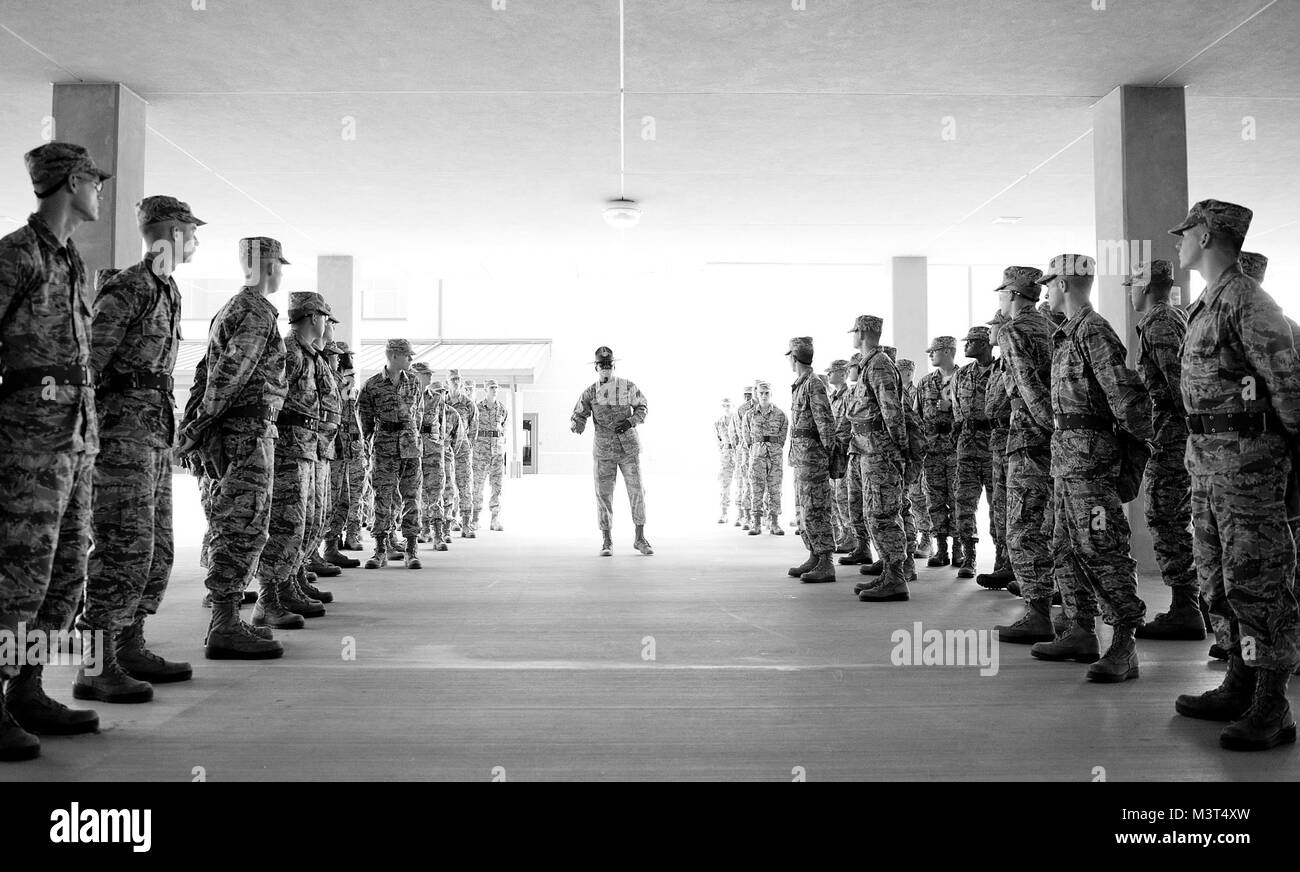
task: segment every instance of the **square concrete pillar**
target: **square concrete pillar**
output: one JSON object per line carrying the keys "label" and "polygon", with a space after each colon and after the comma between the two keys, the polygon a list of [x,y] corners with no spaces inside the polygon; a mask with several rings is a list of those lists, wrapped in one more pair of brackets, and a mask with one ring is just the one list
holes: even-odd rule
{"label": "square concrete pillar", "polygon": [[[1135,327],[1140,316],[1133,312],[1121,283],[1133,265],[1153,258],[1172,261],[1184,308],[1188,303],[1189,275],[1178,267],[1174,238],[1166,232],[1185,216],[1188,206],[1185,94],[1181,87],[1144,87],[1124,85],[1113,90],[1093,107],[1094,187],[1097,243],[1097,277],[1093,295],[1095,309],[1107,319],[1127,345],[1129,366],[1136,368],[1138,339]],[[1141,571],[1157,571],[1150,533],[1143,519],[1145,502],[1141,496],[1128,505],[1133,555]]]}
{"label": "square concrete pillar", "polygon": [[335,339],[348,343],[354,352],[359,352],[359,340],[360,302],[355,291],[354,257],[346,255],[323,255],[318,257],[317,268],[317,289],[330,306],[338,323],[335,327]]}
{"label": "square concrete pillar", "polygon": [[892,343],[898,350],[898,358],[909,358],[915,362],[918,376],[925,373],[928,367],[925,350],[928,346],[927,326],[928,276],[928,262],[926,257],[891,257],[891,281],[894,321],[891,327]]}
{"label": "square concrete pillar", "polygon": [[121,83],[57,84],[53,86],[54,139],[85,146],[98,166],[115,175],[104,185],[99,221],[81,224],[73,237],[91,276],[100,268],[123,268],[138,262],[143,255],[143,245],[138,226],[136,205],[143,197],[147,112],[147,103]]}

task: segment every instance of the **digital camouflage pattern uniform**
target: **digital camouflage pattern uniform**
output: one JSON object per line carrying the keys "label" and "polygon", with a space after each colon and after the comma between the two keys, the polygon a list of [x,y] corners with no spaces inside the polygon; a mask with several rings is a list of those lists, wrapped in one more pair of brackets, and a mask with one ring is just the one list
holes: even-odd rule
{"label": "digital camouflage pattern uniform", "polygon": [[725,521],[731,499],[732,483],[736,475],[737,440],[734,430],[735,423],[733,414],[728,412],[714,420],[715,435],[718,444],[719,458],[720,517]]}
{"label": "digital camouflage pattern uniform", "polygon": [[867,553],[859,556],[869,557],[871,536],[866,515],[866,492],[864,486],[863,473],[867,444],[866,432],[859,433],[852,428],[848,415],[850,409],[862,405],[867,387],[861,366],[861,355],[855,352],[852,365],[859,370],[859,378],[851,384],[844,400],[843,414],[836,422],[838,436],[843,443],[847,438],[848,454],[848,466],[845,477],[850,523],[859,544],[860,550]]}
{"label": "digital camouflage pattern uniform", "polygon": [[[955,533],[954,516],[957,463],[953,433],[953,414],[951,408],[944,410],[938,408],[941,400],[951,400],[952,381],[956,373],[946,377],[941,370],[935,369],[923,376],[918,389],[920,421],[926,444],[924,471],[932,534],[937,537],[950,537]],[[955,338],[939,336],[929,348],[955,348]]]}
{"label": "digital camouflage pattern uniform", "polygon": [[[747,415],[757,404],[751,395],[736,409],[735,424],[735,431],[737,439],[736,468],[736,504],[739,517],[737,524],[747,524],[751,516],[750,446],[748,442],[747,425]],[[750,394],[752,389],[747,389],[745,393]]]}
{"label": "digital camouflage pattern uniform", "polygon": [[[344,373],[340,370],[340,426],[335,438],[334,459],[331,463],[330,482],[332,508],[327,529],[327,539],[339,539],[345,536],[349,539],[357,540],[360,528],[360,496],[366,472],[365,455],[365,444],[362,440],[356,402],[350,391],[343,389],[342,380]],[[334,344],[341,355],[349,353],[348,345],[340,342]]]}
{"label": "digital camouflage pattern uniform", "polygon": [[[99,387],[97,399],[101,445],[94,473],[94,549],[89,558],[85,609],[79,622],[89,628],[116,631],[157,612],[169,581],[174,559],[172,520],[172,451],[176,434],[174,403],[170,385],[181,338],[181,297],[173,278],[163,273],[157,254],[151,253],[140,263],[121,271],[99,291],[95,303],[92,362]],[[154,217],[160,221],[185,215]]]}
{"label": "digital camouflage pattern uniform", "polygon": [[443,397],[446,420],[446,436],[443,451],[443,514],[448,525],[456,516],[457,508],[454,476],[457,445],[466,440],[466,426],[463,418],[448,401],[445,393]]}
{"label": "digital camouflage pattern uniform", "polygon": [[747,436],[750,447],[751,517],[751,529],[760,528],[764,516],[773,530],[777,527],[782,502],[784,451],[789,423],[786,414],[772,403],[765,410],[760,401],[749,414]]}
{"label": "digital camouflage pattern uniform", "polygon": [[475,402],[463,392],[455,392],[447,401],[459,413],[464,423],[465,439],[455,446],[454,478],[459,511],[463,517],[472,514],[472,500],[474,473],[473,465],[474,447],[477,440],[479,428],[477,408]]}
{"label": "digital camouflage pattern uniform", "polygon": [[[847,551],[851,552],[857,548],[857,539],[850,507],[849,483],[847,474],[840,478],[831,480],[834,503],[833,524],[833,535],[838,551]],[[846,381],[842,384],[831,388],[828,395],[836,422],[837,432],[845,414],[850,384]],[[837,360],[832,362],[830,372],[847,370],[848,360]]]}
{"label": "digital camouflage pattern uniform", "polygon": [[372,532],[377,544],[393,531],[396,521],[394,514],[399,511],[402,536],[407,539],[418,537],[420,524],[418,506],[421,484],[419,424],[421,390],[417,377],[405,370],[397,371],[395,381],[386,365],[383,370],[368,379],[361,392],[358,405],[363,436],[372,442],[372,471],[374,491],[374,520]]}
{"label": "digital camouflage pattern uniform", "polygon": [[320,402],[320,417],[314,486],[309,505],[310,509],[304,560],[310,562],[326,535],[333,502],[331,471],[337,457],[336,444],[342,421],[343,399],[340,391],[341,381],[336,371],[338,356],[334,349],[327,345],[319,353],[317,372],[318,395]]}
{"label": "digital camouflage pattern uniform", "polygon": [[989,444],[991,493],[990,510],[992,536],[996,547],[995,571],[1011,565],[1006,550],[1007,518],[1007,458],[1006,451],[1011,414],[1011,406],[1006,387],[1005,357],[997,357],[993,361],[985,394],[985,416],[990,422]]}
{"label": "digital camouflage pattern uniform", "polygon": [[[432,382],[422,397],[420,429],[422,486],[421,491],[421,533],[427,536],[440,529],[445,517],[443,498],[446,487],[444,461],[447,449],[449,408],[446,403],[439,382]],[[456,416],[453,409],[451,415]]]}
{"label": "digital camouflage pattern uniform", "polygon": [[[957,429],[955,453],[957,462],[954,522],[957,536],[966,544],[978,541],[976,513],[982,493],[992,505],[992,460],[990,444],[991,425],[985,407],[992,366],[982,366],[977,359],[959,368],[954,380],[954,419]],[[972,328],[965,338],[988,340],[988,328],[982,325]],[[993,534],[995,544],[1001,538]],[[990,519],[990,531],[995,529]]]}
{"label": "digital camouflage pattern uniform", "polygon": [[[648,409],[646,398],[634,383],[622,377],[613,376],[607,381],[594,383],[581,394],[571,416],[572,426],[579,435],[585,430],[587,419],[592,418],[595,431],[593,440],[594,474],[599,530],[610,531],[612,522],[612,500],[617,474],[621,469],[628,494],[634,526],[643,526],[646,521],[644,497],[639,460],[640,442],[635,427],[645,422]],[[615,432],[615,427],[628,420],[634,425],[622,433]]]}
{"label": "digital camouflage pattern uniform", "polygon": [[[921,472],[904,491],[904,498],[909,507],[907,515],[904,519],[906,540],[911,543],[918,543],[921,537],[929,538],[932,534],[932,525],[929,512],[923,468]],[[903,404],[906,412],[919,423],[919,414],[918,410],[919,394],[917,386],[911,381],[910,376],[905,376],[903,383]],[[900,361],[900,376],[902,373],[902,363],[913,363],[905,358]],[[924,467],[923,460],[920,465]]]}
{"label": "digital camouflage pattern uniform", "polygon": [[[804,372],[793,383],[789,424],[790,438],[789,462],[794,471],[798,501],[799,525],[803,541],[813,555],[820,558],[833,554],[835,546],[832,527],[833,499],[829,476],[830,451],[836,443],[836,423],[825,385],[814,373]],[[801,337],[809,348],[811,358],[811,338]],[[757,409],[750,416],[757,416]]]}
{"label": "digital camouflage pattern uniform", "polygon": [[506,439],[508,416],[507,408],[498,400],[485,398],[477,403],[476,414],[478,429],[473,448],[473,490],[472,511],[475,522],[482,507],[485,481],[489,481],[491,488],[488,505],[492,522],[496,521],[499,515],[507,444]]}

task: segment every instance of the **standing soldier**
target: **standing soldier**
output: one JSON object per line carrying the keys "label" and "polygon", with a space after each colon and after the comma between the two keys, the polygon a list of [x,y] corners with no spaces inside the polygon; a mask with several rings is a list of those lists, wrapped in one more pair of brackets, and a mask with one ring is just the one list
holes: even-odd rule
{"label": "standing soldier", "polygon": [[[421,388],[417,379],[409,370],[413,355],[412,347],[407,339],[389,339],[386,346],[387,366],[366,381],[359,398],[359,413],[364,437],[373,443],[374,510],[375,519],[372,531],[375,539],[375,553],[365,564],[365,569],[377,569],[386,565],[389,558],[389,537],[399,520],[405,543],[400,556],[408,570],[423,568],[418,556],[419,517],[418,500],[421,486],[420,463],[421,454],[419,426]],[[399,511],[400,519],[394,519],[394,513]]]}
{"label": "standing soldier", "polygon": [[[794,470],[801,535],[810,557],[800,566],[789,568],[788,574],[808,584],[836,581],[832,525],[833,499],[829,476],[830,452],[834,448],[837,435],[835,421],[825,386],[813,371],[814,347],[812,337],[795,337],[790,340],[787,355],[796,378],[792,388],[789,461]],[[754,506],[757,513],[759,505],[756,498]]]}
{"label": "standing soldier", "polygon": [[[837,553],[850,554],[857,550],[858,544],[849,512],[848,487],[847,476],[831,480],[834,501],[833,530]],[[848,360],[838,359],[832,362],[827,373],[830,385],[829,398],[836,420],[837,428],[845,413],[848,390],[847,376]]]}
{"label": "standing soldier", "polygon": [[327,530],[325,559],[337,565],[352,568],[359,564],[340,552],[344,550],[359,550],[359,515],[361,483],[365,475],[364,449],[356,407],[355,369],[349,346],[346,342],[335,341],[332,348],[336,356],[341,405],[340,412],[340,424],[335,441],[335,459],[331,461],[330,482],[332,506]]}
{"label": "standing soldier", "polygon": [[848,378],[853,383],[845,400],[844,416],[837,420],[837,433],[842,443],[847,439],[848,465],[845,476],[849,517],[858,545],[854,551],[841,557],[838,562],[842,565],[870,565],[874,562],[865,512],[865,496],[862,461],[867,450],[867,435],[854,432],[847,421],[848,409],[861,402],[861,397],[866,388],[862,373],[862,354],[855,351],[849,361]]}
{"label": "standing soldier", "polygon": [[478,529],[478,519],[482,504],[484,481],[490,480],[491,491],[489,499],[490,531],[503,531],[499,518],[506,448],[506,426],[509,418],[506,408],[497,398],[499,386],[493,378],[486,382],[487,397],[477,403],[476,412],[479,427],[473,450],[473,469],[474,477],[472,519],[474,531]]}
{"label": "standing soldier", "polygon": [[[935,338],[927,350],[932,365],[937,368],[922,377],[918,391],[920,421],[926,444],[924,471],[932,530],[937,544],[936,553],[926,562],[929,567],[948,566],[950,561],[948,539],[954,532],[953,518],[956,471],[956,456],[953,443],[952,382],[956,372],[955,362],[956,340],[950,335]],[[960,560],[955,546],[950,560],[957,564]]]}
{"label": "standing soldier", "polygon": [[[1004,589],[1015,577],[1012,571],[1006,540],[1007,525],[1006,450],[1012,408],[1007,392],[1005,357],[999,356],[992,361],[985,397],[985,414],[990,423],[989,445],[991,490],[990,510],[992,529],[991,535],[995,544],[995,561],[992,573],[983,573],[976,576],[977,584],[991,590]],[[1000,329],[1009,320],[999,309],[988,323],[990,327],[989,336],[990,345],[1000,347]]]}
{"label": "standing soldier", "polygon": [[311,598],[327,604],[333,601],[333,592],[318,590],[306,575],[307,570],[319,577],[339,576],[342,569],[358,567],[360,562],[337,553],[338,563],[326,560],[321,551],[330,518],[332,503],[331,467],[336,457],[336,438],[341,426],[343,402],[337,370],[338,355],[334,345],[334,326],[337,322],[322,295],[315,293],[312,299],[327,311],[322,335],[314,342],[319,356],[316,372],[321,413],[317,434],[318,445],[314,484],[308,523],[306,557],[297,574],[298,586]]}
{"label": "standing soldier", "polygon": [[465,439],[455,447],[454,477],[460,518],[459,528],[462,538],[477,538],[471,516],[471,501],[474,476],[473,463],[474,446],[478,436],[479,425],[476,405],[474,401],[472,383],[462,383],[458,370],[454,369],[450,371],[451,393],[449,402],[459,413],[464,423]]}
{"label": "standing soldier", "polygon": [[[1054,302],[1063,299],[1068,321],[1055,331],[1051,376],[1051,402],[1054,424],[1051,446],[1051,471],[1054,481],[1054,555],[1056,563],[1073,582],[1076,605],[1083,590],[1099,603],[1114,633],[1108,651],[1088,669],[1087,679],[1099,682],[1121,682],[1139,677],[1139,662],[1134,635],[1145,614],[1145,606],[1137,594],[1135,566],[1129,547],[1130,529],[1118,488],[1121,470],[1131,439],[1145,446],[1152,438],[1150,400],[1139,376],[1125,365],[1126,349],[1110,324],[1091,307],[1090,298],[1096,264],[1090,256],[1066,254],[1056,256],[1039,283],[1047,285]],[[1033,656],[1050,660],[1090,658],[1098,649],[1092,610],[1071,609],[1067,598],[1067,614],[1073,612],[1074,624],[1053,642],[1034,645]]]}
{"label": "standing soldier", "polygon": [[[5,373],[0,389],[0,556],[6,568],[0,576],[0,629],[19,636],[26,627],[57,633],[68,628],[85,579],[92,518],[92,478],[99,441],[92,381],[92,319],[86,268],[70,236],[82,222],[98,220],[101,184],[113,176],[98,169],[83,146],[52,141],[25,154],[26,166],[40,205],[24,226],[0,240],[0,369]],[[0,705],[0,760],[25,760],[39,756],[40,744],[35,734],[70,734],[96,731],[99,717],[92,711],[73,711],[46,696],[42,684],[42,664],[0,663],[0,683],[7,683]]]}
{"label": "standing soldier", "polygon": [[750,450],[748,431],[748,414],[756,405],[754,398],[754,386],[750,384],[743,389],[743,401],[736,411],[736,427],[738,459],[736,472],[737,478],[737,488],[736,493],[738,517],[734,526],[741,526],[744,531],[749,531],[751,514]]}
{"label": "standing soldier", "polygon": [[455,471],[457,447],[466,440],[466,424],[461,415],[450,402],[451,394],[447,384],[439,381],[432,384],[442,397],[446,419],[446,436],[443,448],[443,476],[444,482],[442,496],[444,522],[443,526],[444,544],[450,544],[453,525],[460,527],[455,521],[457,504],[455,488]]}
{"label": "standing soldier", "polygon": [[764,381],[757,385],[758,405],[750,412],[748,434],[751,447],[750,454],[752,515],[748,533],[752,536],[760,535],[762,517],[766,514],[770,535],[785,535],[779,524],[783,482],[783,451],[786,441],[788,422],[786,414],[770,402],[770,386]]}
{"label": "standing soldier", "polygon": [[[850,403],[840,436],[861,439],[864,450],[860,460],[870,534],[880,552],[880,576],[871,581],[859,583],[855,588],[860,600],[866,602],[904,601],[909,600],[907,560],[909,556],[902,523],[903,482],[908,452],[907,420],[903,405],[903,386],[897,367],[879,343],[884,321],[879,316],[863,315],[857,318],[851,331],[861,358],[861,387]],[[870,566],[861,566],[859,573],[869,574]]]}
{"label": "standing soldier", "polygon": [[172,452],[176,432],[172,391],[174,369],[180,339],[181,297],[172,275],[177,264],[189,262],[197,245],[196,230],[205,223],[194,216],[188,205],[171,197],[153,196],[140,201],[137,217],[148,252],[143,261],[117,274],[95,297],[92,367],[96,374],[101,449],[96,461],[94,489],[95,547],[89,559],[85,609],[78,622],[79,630],[100,630],[105,643],[103,668],[98,675],[80,675],[73,691],[80,697],[110,702],[145,701],[153,697],[149,684],[190,680],[193,671],[188,663],[166,661],[146,648],[143,628],[146,617],[157,613],[169,580],[174,558],[172,519]]}
{"label": "standing soldier", "polygon": [[1157,259],[1138,268],[1124,284],[1130,288],[1130,304],[1141,317],[1136,327],[1139,339],[1139,372],[1149,393],[1153,446],[1152,455],[1144,472],[1145,519],[1152,533],[1154,549],[1164,582],[1172,592],[1171,608],[1136,630],[1138,639],[1177,639],[1200,640],[1205,638],[1205,623],[1200,610],[1196,574],[1192,564],[1191,507],[1191,481],[1185,463],[1187,432],[1181,394],[1181,345],[1186,332],[1186,313],[1168,301],[1174,283],[1171,262]]}
{"label": "standing soldier", "polygon": [[731,498],[732,482],[735,476],[735,469],[737,450],[735,428],[735,419],[731,409],[731,400],[725,397],[722,402],[722,415],[713,423],[719,451],[719,461],[720,511],[719,524],[726,524],[729,504]]}
{"label": "standing soldier", "polygon": [[286,399],[285,344],[277,329],[277,311],[267,298],[279,290],[284,259],[280,242],[266,237],[240,239],[239,252],[245,276],[243,288],[221,308],[210,326],[207,350],[195,380],[204,383],[203,395],[180,426],[181,456],[195,450],[213,483],[209,519],[214,529],[206,584],[213,604],[205,654],[210,659],[259,659],[281,657],[284,649],[267,628],[257,632],[239,619],[239,605],[268,538],[277,431],[275,421]]}
{"label": "standing soldier", "polygon": [[[955,529],[961,543],[962,557],[957,574],[958,578],[975,578],[977,529],[976,516],[981,494],[986,495],[992,506],[992,478],[990,446],[991,422],[985,409],[987,392],[993,360],[989,327],[982,325],[971,327],[964,339],[964,355],[973,360],[961,368],[956,375],[954,393],[956,401],[954,415],[956,432],[957,483],[955,491]],[[1000,538],[990,516],[990,531],[995,543],[1000,543]]]}
{"label": "standing soldier", "polygon": [[446,446],[448,409],[444,396],[443,382],[434,382],[429,366],[421,362],[412,367],[418,378],[423,391],[422,398],[420,431],[421,451],[421,476],[422,480],[420,505],[421,531],[429,541],[433,542],[435,551],[447,551],[443,496],[445,485],[444,459]]}
{"label": "standing soldier", "polygon": [[593,418],[595,430],[593,442],[594,472],[599,525],[602,535],[601,557],[612,555],[612,500],[617,473],[622,471],[635,527],[634,548],[646,556],[654,553],[644,535],[645,509],[640,466],[640,443],[635,428],[646,420],[648,403],[638,387],[630,380],[614,376],[615,359],[611,348],[603,346],[596,350],[594,364],[599,379],[581,394],[571,417],[571,431],[581,436],[589,417]]}
{"label": "standing soldier", "polygon": [[[931,539],[932,530],[925,487],[923,468],[916,471],[910,484],[907,484],[904,492],[905,500],[909,505],[910,528],[914,531],[916,538],[916,546],[912,552],[912,559],[927,559],[935,554]],[[914,382],[915,364],[910,358],[900,358],[897,362],[903,385],[903,404],[906,412],[919,422],[918,411],[918,389]]]}
{"label": "standing soldier", "polygon": [[1220,734],[1220,745],[1231,750],[1261,750],[1296,741],[1296,727],[1286,695],[1288,679],[1300,661],[1300,613],[1294,588],[1296,553],[1288,525],[1286,490],[1292,467],[1291,448],[1300,436],[1300,364],[1291,327],[1273,299],[1240,270],[1238,259],[1253,213],[1245,207],[1215,200],[1196,202],[1184,221],[1170,232],[1181,237],[1180,266],[1198,271],[1208,286],[1189,310],[1188,329],[1182,348],[1182,399],[1188,415],[1187,467],[1191,477],[1194,563],[1211,612],[1229,620],[1229,668],[1220,687],[1203,694],[1179,696],[1176,710],[1188,717],[1232,721]]}

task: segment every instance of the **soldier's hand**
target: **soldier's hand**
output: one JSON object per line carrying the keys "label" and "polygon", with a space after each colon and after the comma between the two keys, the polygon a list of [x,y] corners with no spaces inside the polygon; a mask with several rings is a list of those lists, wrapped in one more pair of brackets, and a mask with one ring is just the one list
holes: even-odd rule
{"label": "soldier's hand", "polygon": [[614,430],[618,435],[626,432],[634,426],[630,419],[625,419],[615,426]]}

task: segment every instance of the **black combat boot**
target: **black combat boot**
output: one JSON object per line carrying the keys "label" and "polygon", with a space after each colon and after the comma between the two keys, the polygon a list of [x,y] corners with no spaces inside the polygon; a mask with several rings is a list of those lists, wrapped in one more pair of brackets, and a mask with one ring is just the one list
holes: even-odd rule
{"label": "black combat boot", "polygon": [[1139,660],[1135,642],[1135,625],[1114,625],[1111,644],[1103,656],[1088,669],[1087,679],[1094,682],[1111,683],[1119,683],[1139,677]]}
{"label": "black combat boot", "polygon": [[342,553],[338,546],[338,538],[330,538],[325,540],[325,545],[324,560],[328,563],[344,569],[357,568],[361,562]]}
{"label": "black combat boot", "polygon": [[974,538],[964,538],[961,542],[961,549],[962,553],[959,567],[957,571],[957,577],[963,579],[970,579],[975,577],[976,552]]}
{"label": "black combat boot", "polygon": [[783,536],[785,535],[785,531],[780,525],[779,521],[776,514],[770,514],[768,527],[770,535]]}
{"label": "black combat boot", "polygon": [[990,590],[996,590],[1007,589],[1009,585],[1015,581],[1015,576],[1010,563],[1009,556],[1005,542],[1001,543],[995,543],[995,561],[992,573],[984,573],[976,575],[975,580],[978,585]]}
{"label": "black combat boot", "polygon": [[1025,600],[1025,612],[1018,620],[1009,625],[997,625],[994,629],[999,635],[999,641],[1021,644],[1030,644],[1040,642],[1050,642],[1055,638],[1051,617],[1051,598]]}
{"label": "black combat boot", "polygon": [[34,759],[40,755],[40,740],[20,725],[9,711],[5,701],[5,693],[0,690],[0,762],[16,762]]}
{"label": "black combat boot", "polygon": [[881,575],[878,579],[861,589],[858,593],[859,600],[865,602],[892,602],[907,601],[911,598],[901,560],[892,560],[885,565]]}
{"label": "black combat boot", "polygon": [[963,540],[954,535],[951,540],[951,564],[955,567],[960,566],[963,559]]}
{"label": "black combat boot", "polygon": [[1091,664],[1100,659],[1099,642],[1095,632],[1095,619],[1087,618],[1067,621],[1065,626],[1057,627],[1058,635],[1053,641],[1036,643],[1031,646],[1031,656],[1037,659],[1051,661],[1071,660],[1077,662]]}
{"label": "black combat boot", "polygon": [[381,568],[387,565],[388,557],[388,553],[385,540],[381,539],[376,540],[375,551],[371,558],[367,559],[364,565],[364,569],[376,569]]}
{"label": "black combat boot", "polygon": [[[116,633],[111,631],[93,630],[81,630],[83,662],[76,676],[73,687],[73,696],[78,699],[128,704],[150,702],[153,698],[153,688],[149,683],[132,678],[119,664],[116,657]],[[10,706],[21,723],[40,732],[38,725],[24,723],[22,710],[10,699]]]}
{"label": "black combat boot", "polygon": [[839,558],[838,563],[841,565],[859,565],[868,564],[874,561],[874,559],[868,537],[858,536],[858,547],[852,552]]}
{"label": "black combat boot", "polygon": [[815,562],[813,568],[799,575],[802,583],[824,583],[836,581],[835,566],[832,550],[815,555]]}
{"label": "black combat boot", "polygon": [[296,580],[297,586],[306,597],[307,599],[316,601],[323,604],[334,602],[334,597],[332,592],[319,589],[313,584],[306,580],[305,573],[300,573]]}
{"label": "black combat boot", "polygon": [[145,618],[140,614],[133,623],[117,635],[117,659],[120,666],[133,678],[153,684],[186,681],[192,679],[192,668],[189,663],[168,661],[147,649],[143,629]]}
{"label": "black combat boot", "polygon": [[1198,719],[1231,722],[1242,718],[1251,705],[1256,684],[1255,669],[1244,662],[1238,649],[1229,653],[1227,671],[1219,687],[1200,694],[1183,694],[1177,698],[1175,708],[1180,715]]}
{"label": "black combat boot", "polygon": [[[282,587],[274,583],[263,580],[260,585],[260,593],[252,615],[252,626],[264,626],[276,629],[300,629],[306,625],[303,616],[289,609],[281,600]],[[285,582],[284,589],[288,586]]]}
{"label": "black combat boot", "polygon": [[[27,732],[38,735],[77,735],[96,731],[99,727],[99,718],[95,711],[72,709],[50,698],[44,691],[42,681],[43,665],[28,665],[20,668],[18,677],[8,682],[5,694],[5,705],[10,715]],[[147,684],[141,683],[151,694],[153,689]],[[85,652],[83,640],[83,658]]]}
{"label": "black combat boot", "polygon": [[312,573],[321,578],[339,576],[342,572],[340,566],[327,562],[321,554],[319,547],[307,555],[305,561],[305,570]]}
{"label": "black combat boot", "polygon": [[418,545],[416,537],[407,535],[406,540],[406,551],[404,559],[404,564],[407,569],[422,569],[422,564],[418,555]]}
{"label": "black combat boot", "polygon": [[870,563],[859,566],[859,574],[869,576],[879,576],[883,574],[885,567],[883,556]]}
{"label": "black combat boot", "polygon": [[1200,609],[1196,592],[1190,588],[1174,588],[1172,592],[1172,602],[1168,612],[1157,614],[1153,620],[1144,624],[1136,632],[1136,638],[1160,640],[1202,640],[1206,638],[1205,622]]}
{"label": "black combat boot", "polygon": [[612,535],[610,529],[602,529],[602,543],[600,552],[600,556],[607,557],[612,556]]}
{"label": "black combat boot", "polygon": [[397,561],[404,559],[405,552],[403,548],[397,544],[396,533],[389,533],[385,538],[388,560]]}
{"label": "black combat boot", "polygon": [[434,531],[434,550],[444,552],[448,550],[447,539],[445,528],[446,524],[445,520],[439,519],[435,519],[433,523]]}
{"label": "black combat boot", "polygon": [[933,568],[946,566],[950,564],[948,540],[947,536],[936,536],[935,540],[937,544],[936,550],[933,556],[929,557],[926,565]]}
{"label": "black combat boot", "polygon": [[919,539],[918,544],[912,555],[914,559],[928,559],[935,553],[933,544],[931,538],[928,534],[919,534]]}
{"label": "black combat boot", "polygon": [[470,514],[468,512],[462,513],[461,526],[461,538],[476,538],[475,529]]}
{"label": "black combat boot", "polygon": [[359,528],[351,525],[347,530],[341,550],[352,551],[363,551],[364,549],[360,537]]}
{"label": "black combat boot", "polygon": [[273,659],[283,656],[283,645],[272,638],[264,638],[254,633],[252,628],[239,619],[238,604],[231,602],[214,604],[209,628],[205,643],[205,655],[207,659]]}
{"label": "black combat boot", "polygon": [[1290,677],[1290,670],[1260,666],[1255,671],[1256,681],[1251,705],[1241,718],[1229,724],[1220,734],[1220,745],[1225,749],[1243,751],[1262,751],[1284,744],[1293,744],[1296,740],[1296,725],[1286,695],[1287,684]]}
{"label": "black combat boot", "polygon": [[323,616],[327,613],[321,602],[309,596],[302,585],[304,571],[300,568],[298,572],[279,588],[278,592],[281,605],[290,611],[300,615],[306,619]]}
{"label": "black combat boot", "polygon": [[755,512],[752,517],[752,520],[746,524],[746,529],[749,536],[757,536],[761,535],[761,513]]}
{"label": "black combat boot", "polygon": [[644,555],[648,556],[653,555],[654,552],[644,533],[644,525],[635,525],[633,548]]}
{"label": "black combat boot", "polygon": [[795,578],[801,578],[804,573],[811,571],[818,565],[818,556],[810,550],[808,558],[805,562],[797,566],[788,569],[788,576]]}

